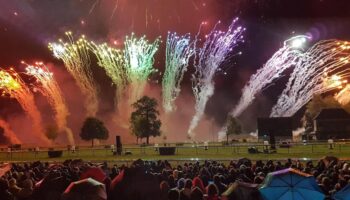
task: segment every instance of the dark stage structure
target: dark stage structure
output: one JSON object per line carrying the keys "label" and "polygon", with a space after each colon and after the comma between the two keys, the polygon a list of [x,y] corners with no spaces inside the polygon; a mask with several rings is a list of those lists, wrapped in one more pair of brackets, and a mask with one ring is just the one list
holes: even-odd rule
{"label": "dark stage structure", "polygon": [[121,155],[123,150],[122,147],[121,137],[118,135],[116,137],[116,155]]}
{"label": "dark stage structure", "polygon": [[294,119],[291,117],[278,117],[274,118],[257,118],[258,136],[259,140],[265,140],[271,138],[269,137],[274,137],[276,141],[283,140],[291,140],[292,138],[292,132],[294,128]]}
{"label": "dark stage structure", "polygon": [[320,140],[327,140],[331,138],[334,139],[350,139],[350,114],[343,109],[341,108],[327,108],[329,109],[324,109],[320,111],[320,112],[314,119],[314,135],[315,133],[317,139]]}

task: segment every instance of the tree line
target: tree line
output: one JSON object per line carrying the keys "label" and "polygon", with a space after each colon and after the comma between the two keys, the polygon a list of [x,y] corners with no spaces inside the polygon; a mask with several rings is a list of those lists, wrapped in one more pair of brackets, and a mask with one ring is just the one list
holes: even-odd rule
{"label": "tree line", "polygon": [[[129,129],[131,134],[136,137],[136,142],[138,143],[140,139],[146,139],[146,143],[149,144],[149,137],[156,137],[162,135],[161,128],[162,123],[159,118],[158,102],[155,98],[151,98],[147,96],[144,96],[131,105],[133,109],[133,111],[130,116],[130,125]],[[91,141],[91,146],[94,146],[94,141],[99,140],[107,140],[109,136],[109,131],[101,120],[95,117],[87,117],[84,121],[79,134],[80,138],[85,141]],[[237,118],[229,117],[227,123],[228,123],[227,132],[227,142],[229,141],[229,137],[234,134],[240,134],[242,130],[240,123]],[[54,143],[57,138],[59,134],[57,126],[53,125],[47,125],[45,132],[46,137]],[[8,144],[9,142],[8,138],[5,137],[4,130],[0,126],[0,144]],[[162,138],[166,138],[165,134]]]}

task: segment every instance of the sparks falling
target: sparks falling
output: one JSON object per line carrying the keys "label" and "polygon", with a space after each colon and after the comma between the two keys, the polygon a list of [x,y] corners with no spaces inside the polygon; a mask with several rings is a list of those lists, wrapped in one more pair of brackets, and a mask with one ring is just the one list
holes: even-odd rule
{"label": "sparks falling", "polygon": [[216,25],[214,28],[206,37],[206,40],[201,48],[197,48],[196,41],[195,44],[195,49],[198,55],[196,55],[195,60],[194,66],[196,71],[192,76],[192,88],[195,98],[196,103],[195,106],[195,114],[191,121],[190,126],[187,134],[191,137],[195,136],[194,130],[197,126],[204,113],[207,102],[214,92],[214,85],[213,78],[215,74],[222,70],[220,67],[228,57],[230,55],[232,55],[232,51],[238,44],[240,42],[244,41],[242,33],[246,29],[236,25],[238,18],[236,18],[231,24],[226,32],[216,30]]}
{"label": "sparks falling", "polygon": [[273,117],[278,117],[282,116],[287,117],[293,116],[298,110],[308,102],[309,102],[314,94],[321,94],[328,91],[336,89],[341,89],[343,84],[347,82],[345,79],[349,77],[348,65],[350,58],[350,46],[348,42],[333,40],[325,40],[317,43],[313,46],[304,54],[302,62],[295,67],[293,72],[290,77],[286,87],[283,91],[278,100],[276,105],[273,107],[271,115]]}
{"label": "sparks falling", "polygon": [[140,38],[136,38],[133,33],[130,37],[126,37],[124,44],[125,45],[124,56],[125,60],[126,72],[130,85],[129,104],[134,102],[139,99],[142,95],[147,81],[149,77],[155,70],[153,67],[154,61],[154,56],[158,49],[159,44],[161,39],[157,38],[152,44],[147,40],[145,36]]}
{"label": "sparks falling", "polygon": [[[232,115],[235,117],[239,116],[252,102],[255,98],[256,95],[267,87],[275,80],[281,77],[281,74],[287,69],[295,65],[299,61],[303,54],[301,49],[295,47],[288,44],[288,42],[285,42],[283,47],[276,52],[267,62],[264,66],[257,71],[254,75],[252,75],[249,81],[245,86],[242,91],[242,95],[238,103],[232,111]],[[288,40],[294,40],[292,37],[291,39]]]}
{"label": "sparks falling", "polygon": [[178,97],[181,90],[181,84],[184,74],[187,70],[189,64],[189,60],[194,53],[193,44],[192,46],[190,36],[191,35],[187,34],[183,36],[179,36],[175,33],[170,33],[169,31],[166,44],[166,60],[165,69],[162,82],[163,107],[166,112],[171,112],[176,108],[174,104],[175,99]]}
{"label": "sparks falling", "polygon": [[348,83],[344,88],[335,95],[335,98],[340,104],[344,106],[344,105],[348,105],[350,102],[350,86]]}
{"label": "sparks falling", "polygon": [[84,104],[87,111],[87,116],[96,116],[98,109],[99,102],[98,102],[96,82],[95,84],[90,67],[90,59],[88,46],[88,42],[83,35],[76,41],[74,40],[71,32],[66,32],[68,39],[68,43],[61,40],[57,43],[50,43],[49,48],[53,53],[56,58],[61,59],[64,63],[67,70],[73,77],[84,96],[86,96]]}
{"label": "sparks falling", "polygon": [[111,79],[116,88],[115,103],[116,107],[118,104],[118,102],[120,102],[124,96],[125,90],[128,82],[127,78],[128,78],[126,73],[124,60],[123,51],[110,47],[106,44],[102,44],[98,45],[93,42],[91,42],[89,46],[89,47],[96,56],[98,60],[98,65],[103,68],[105,69],[106,73]]}
{"label": "sparks falling", "polygon": [[55,120],[57,124],[58,130],[61,132],[66,132],[68,141],[72,145],[74,145],[74,138],[71,130],[67,125],[67,118],[69,114],[68,108],[59,88],[58,84],[54,78],[53,73],[48,70],[47,66],[40,62],[36,62],[35,65],[29,65],[22,61],[22,64],[26,64],[26,72],[27,74],[35,77],[37,81],[36,80],[35,86],[36,90],[40,92],[44,96],[47,98],[49,103],[53,109],[55,113]]}
{"label": "sparks falling", "polygon": [[[282,74],[285,70],[294,66],[300,61],[303,55],[303,51],[302,44],[306,42],[306,36],[296,36],[289,39],[284,42],[284,46],[277,51],[266,63],[266,64],[250,77],[250,79],[247,83],[242,90],[242,94],[237,104],[234,108],[229,115],[234,117],[238,117],[254,100],[257,94],[269,86],[272,82],[281,77]],[[226,136],[226,126],[218,134],[220,141]],[[303,43],[298,42],[298,46],[295,41],[299,41]]]}
{"label": "sparks falling", "polygon": [[33,123],[33,134],[48,145],[50,142],[46,137],[44,133],[44,129],[42,125],[42,118],[40,113],[35,103],[33,94],[20,77],[17,72],[16,72],[11,68],[10,70],[6,70],[0,69],[0,90],[2,90],[2,96],[7,96],[16,99],[23,109],[28,115],[31,119]]}

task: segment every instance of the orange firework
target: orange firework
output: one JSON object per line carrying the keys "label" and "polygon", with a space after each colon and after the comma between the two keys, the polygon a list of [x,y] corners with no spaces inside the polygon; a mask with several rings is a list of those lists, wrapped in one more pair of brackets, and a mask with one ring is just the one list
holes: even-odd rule
{"label": "orange firework", "polygon": [[2,90],[2,96],[7,96],[11,98],[15,98],[19,103],[25,112],[29,115],[33,122],[33,133],[39,138],[43,141],[49,144],[49,140],[45,137],[44,132],[42,125],[42,120],[41,115],[35,103],[33,94],[20,77],[17,72],[16,72],[11,68],[8,70],[0,69],[0,90]]}

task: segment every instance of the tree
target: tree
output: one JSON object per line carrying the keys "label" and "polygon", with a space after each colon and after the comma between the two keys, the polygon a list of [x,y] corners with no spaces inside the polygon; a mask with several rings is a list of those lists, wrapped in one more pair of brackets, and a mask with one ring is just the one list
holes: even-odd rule
{"label": "tree", "polygon": [[305,134],[310,134],[313,130],[314,129],[313,125],[314,127],[313,123],[313,119],[310,113],[306,112],[305,113],[302,119],[303,126],[305,130]]}
{"label": "tree", "polygon": [[312,132],[314,128],[313,125],[313,120],[319,113],[322,109],[329,108],[338,108],[342,106],[335,100],[333,96],[322,97],[321,95],[314,95],[312,99],[306,106],[306,110],[302,119],[302,122],[305,129],[305,133],[308,134]]}
{"label": "tree", "polygon": [[109,135],[109,132],[107,128],[105,127],[103,122],[96,118],[92,117],[88,117],[84,122],[84,123],[81,129],[80,136],[82,139],[87,141],[90,140],[92,141],[92,148],[94,145],[94,139],[99,139],[104,140],[108,139]]}
{"label": "tree", "polygon": [[241,124],[240,123],[237,119],[233,117],[229,117],[228,121],[227,122],[228,126],[227,127],[226,135],[227,139],[227,145],[228,143],[228,139],[230,135],[237,134],[235,135],[241,134],[242,130]]}
{"label": "tree", "polygon": [[136,136],[138,142],[139,137],[140,139],[145,138],[147,139],[146,143],[149,144],[149,137],[151,136],[155,137],[156,136],[160,136],[161,132],[160,129],[161,125],[161,121],[158,119],[159,113],[157,109],[158,104],[156,100],[156,99],[148,97],[149,96],[143,96],[142,98],[137,101],[133,104],[132,105],[135,111],[131,113],[130,122],[130,129],[132,134]]}
{"label": "tree", "polygon": [[54,142],[54,141],[58,136],[58,130],[57,126],[53,125],[50,125],[46,127],[45,134],[47,138],[53,142]]}

